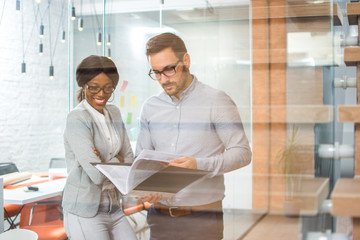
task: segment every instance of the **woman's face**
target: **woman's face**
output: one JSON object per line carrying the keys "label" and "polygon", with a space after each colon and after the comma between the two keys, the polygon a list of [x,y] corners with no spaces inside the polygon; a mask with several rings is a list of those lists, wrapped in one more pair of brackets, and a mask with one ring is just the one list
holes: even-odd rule
{"label": "woman's face", "polygon": [[88,82],[83,86],[85,93],[85,97],[88,103],[94,108],[98,111],[103,114],[103,110],[108,100],[111,96],[115,88],[112,81],[108,77],[105,73],[101,73],[95,77]]}

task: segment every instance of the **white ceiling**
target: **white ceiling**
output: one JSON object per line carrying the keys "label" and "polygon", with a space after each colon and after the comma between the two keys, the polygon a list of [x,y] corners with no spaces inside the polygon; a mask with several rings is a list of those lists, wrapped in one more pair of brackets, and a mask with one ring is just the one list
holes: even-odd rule
{"label": "white ceiling", "polygon": [[[247,6],[250,4],[250,0],[106,0],[106,12],[109,13],[141,12],[148,11],[171,10],[190,10],[196,8],[213,8],[218,7],[241,6]],[[82,0],[82,15],[93,15],[95,8],[97,14],[103,13],[104,6],[103,5],[103,0]],[[81,0],[73,0],[78,13],[79,11]],[[164,5],[160,2],[164,1]]]}

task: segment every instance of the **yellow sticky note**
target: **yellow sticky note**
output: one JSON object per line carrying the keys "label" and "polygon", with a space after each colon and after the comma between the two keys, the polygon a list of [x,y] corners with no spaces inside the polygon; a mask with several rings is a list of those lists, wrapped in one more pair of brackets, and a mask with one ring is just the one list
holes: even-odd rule
{"label": "yellow sticky note", "polygon": [[131,105],[132,107],[136,106],[136,95],[131,95]]}
{"label": "yellow sticky note", "polygon": [[123,108],[125,107],[125,96],[120,96],[120,107]]}

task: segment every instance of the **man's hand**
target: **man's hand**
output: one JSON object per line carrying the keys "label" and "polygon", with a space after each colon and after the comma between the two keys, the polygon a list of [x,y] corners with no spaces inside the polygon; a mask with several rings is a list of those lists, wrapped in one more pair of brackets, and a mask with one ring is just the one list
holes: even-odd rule
{"label": "man's hand", "polygon": [[193,169],[197,169],[197,163],[195,158],[191,157],[182,157],[177,159],[171,160],[170,159],[169,166],[172,166],[186,168]]}
{"label": "man's hand", "polygon": [[139,201],[144,202],[155,203],[159,201],[160,199],[161,201],[162,195],[158,194],[150,194],[146,196],[139,199]]}
{"label": "man's hand", "polygon": [[123,157],[122,157],[119,155],[115,155],[115,156],[119,161],[120,163],[124,163],[124,161]]}

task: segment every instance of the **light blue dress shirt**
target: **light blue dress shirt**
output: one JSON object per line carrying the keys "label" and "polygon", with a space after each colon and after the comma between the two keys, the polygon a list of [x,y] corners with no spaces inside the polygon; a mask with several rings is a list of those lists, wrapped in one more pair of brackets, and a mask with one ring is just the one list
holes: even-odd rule
{"label": "light blue dress shirt", "polygon": [[180,100],[163,92],[146,100],[143,106],[140,119],[140,130],[136,150],[136,157],[144,149],[162,151],[196,158],[198,169],[211,171],[213,173],[207,178],[189,185],[180,191],[173,198],[160,201],[169,206],[193,206],[206,204],[223,199],[225,190],[223,174],[247,165],[251,160],[251,151],[236,105],[229,96],[222,91],[213,88],[198,81],[195,75],[189,87],[180,94]]}

